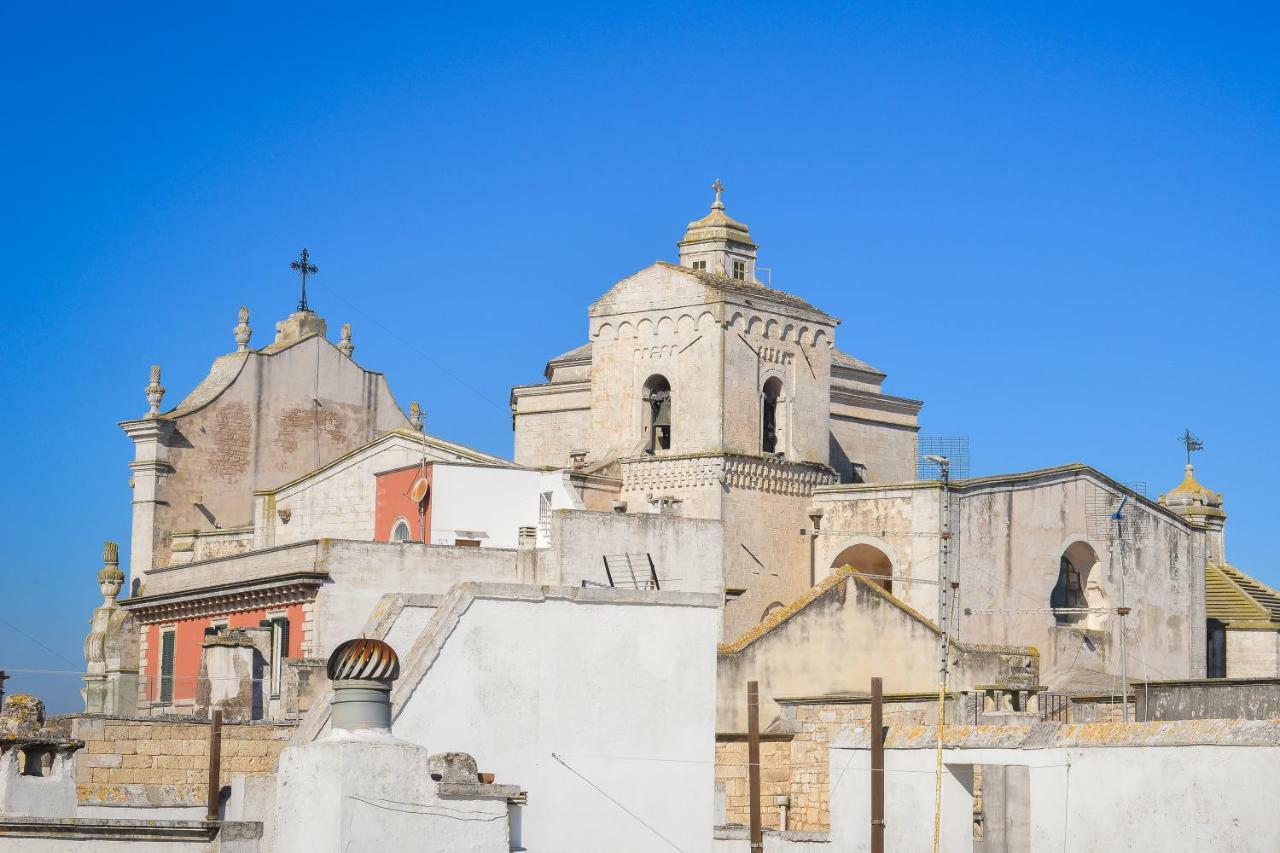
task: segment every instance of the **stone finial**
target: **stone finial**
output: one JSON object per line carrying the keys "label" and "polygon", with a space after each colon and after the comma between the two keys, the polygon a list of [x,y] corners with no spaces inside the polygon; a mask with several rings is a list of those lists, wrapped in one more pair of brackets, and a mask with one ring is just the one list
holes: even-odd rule
{"label": "stone finial", "polygon": [[97,578],[104,597],[104,605],[114,604],[126,577],[119,567],[118,543],[108,541],[104,543],[103,559],[104,564],[97,574]]}
{"label": "stone finial", "polygon": [[146,396],[150,407],[148,413],[149,418],[159,416],[161,402],[166,390],[161,384],[161,367],[153,364],[150,368],[150,378],[145,390]]}
{"label": "stone finial", "polygon": [[725,187],[718,177],[711,186],[715,193],[715,198],[711,208],[714,210],[724,210],[725,206],[722,199],[722,194]]}
{"label": "stone finial", "polygon": [[343,323],[340,329],[340,341],[337,347],[346,357],[351,358],[355,348],[352,342],[352,328],[351,323]]}
{"label": "stone finial", "polygon": [[411,429],[416,432],[423,432],[424,420],[424,416],[419,403],[416,401],[411,401],[409,409],[409,420]]}
{"label": "stone finial", "polygon": [[238,323],[234,330],[235,338],[237,345],[237,351],[242,352],[246,351],[252,334],[252,330],[249,324],[250,310],[245,306],[240,306],[238,316]]}

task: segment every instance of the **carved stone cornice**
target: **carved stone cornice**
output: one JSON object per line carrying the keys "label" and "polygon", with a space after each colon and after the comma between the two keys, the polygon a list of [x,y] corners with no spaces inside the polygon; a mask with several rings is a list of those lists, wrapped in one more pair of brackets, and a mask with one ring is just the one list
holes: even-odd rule
{"label": "carved stone cornice", "polygon": [[121,607],[129,611],[141,623],[145,624],[246,610],[252,610],[306,602],[314,599],[318,588],[328,577],[327,573],[299,572],[259,582],[237,584],[129,599],[121,603]]}
{"label": "carved stone cornice", "polygon": [[621,460],[622,492],[627,493],[660,493],[715,486],[808,497],[818,487],[838,482],[838,476],[827,466],[815,463],[733,454],[697,454],[681,456],[648,456]]}

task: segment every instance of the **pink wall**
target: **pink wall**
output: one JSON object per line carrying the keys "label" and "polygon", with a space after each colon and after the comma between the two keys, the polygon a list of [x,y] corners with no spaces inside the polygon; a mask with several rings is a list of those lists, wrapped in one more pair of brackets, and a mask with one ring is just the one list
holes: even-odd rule
{"label": "pink wall", "polygon": [[[267,619],[267,609],[256,609],[146,625],[147,649],[143,670],[148,701],[159,702],[160,692],[161,629],[172,625],[176,627],[173,696],[174,701],[195,699],[205,629],[216,620],[227,618],[230,627],[257,627],[261,621]],[[303,617],[301,604],[293,604],[283,608],[289,623],[289,644],[288,657],[302,657]],[[277,612],[279,608],[271,607],[270,611]]]}
{"label": "pink wall", "polygon": [[[422,470],[419,464],[376,474],[375,541],[386,542],[391,541],[391,531],[397,519],[404,518],[409,522],[412,541],[428,541],[431,527],[430,520],[433,488],[429,488],[424,503],[425,513],[422,517],[422,530],[419,524],[420,506],[409,498],[409,491]],[[430,485],[432,482],[432,466],[428,463],[425,467],[425,477]]]}

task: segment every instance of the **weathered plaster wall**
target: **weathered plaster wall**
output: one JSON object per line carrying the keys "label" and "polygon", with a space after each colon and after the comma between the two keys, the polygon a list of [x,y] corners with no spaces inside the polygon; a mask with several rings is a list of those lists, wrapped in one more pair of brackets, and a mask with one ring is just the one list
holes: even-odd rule
{"label": "weathered plaster wall", "polygon": [[[1034,849],[1082,853],[1118,849],[1157,853],[1173,850],[1270,851],[1280,834],[1280,812],[1273,807],[1270,786],[1245,783],[1241,780],[1269,778],[1280,760],[1280,723],[1258,721],[1208,724],[1203,722],[1065,726],[1045,730],[971,729],[957,738],[957,748],[944,749],[943,852],[972,850],[972,765],[1026,767],[1030,785],[1026,817]],[[933,812],[935,752],[927,729],[890,730],[886,752],[886,850],[931,849],[933,822],[919,817]],[[865,729],[849,741],[858,748],[831,748],[832,774],[842,774],[842,783],[832,791],[832,849],[855,852],[868,850],[869,792],[869,756]]]}
{"label": "weathered plaster wall", "polygon": [[[1087,669],[1119,674],[1118,620],[1106,613],[1092,614],[1079,623],[1062,628],[1047,611],[1064,552],[1075,543],[1088,544],[1099,560],[1084,583],[1090,607],[1115,607],[1120,599],[1119,562],[1107,539],[1090,535],[1089,506],[1105,484],[1081,465],[968,482],[953,490],[953,567],[958,567],[960,591],[959,636],[977,642],[1031,645],[1041,650],[1042,679],[1051,687],[1072,680],[1073,674]],[[1146,515],[1146,533],[1126,551],[1127,602],[1134,609],[1128,620],[1131,674],[1147,671],[1165,678],[1204,676],[1204,537],[1181,521],[1143,501],[1132,500],[1126,511]],[[894,574],[935,580],[938,571],[939,489],[926,483],[913,486],[845,486],[818,490],[813,501],[824,509],[818,564],[827,565],[847,546],[864,542],[880,548],[891,560]],[[936,610],[936,586],[894,581],[893,593],[932,618]]]}
{"label": "weathered plaster wall", "polygon": [[381,374],[364,370],[324,339],[316,335],[270,355],[257,352],[244,353],[234,380],[212,400],[177,416],[165,453],[171,472],[159,479],[156,496],[153,542],[154,566],[168,564],[170,531],[211,530],[215,522],[225,529],[252,523],[253,490],[274,487],[366,443],[384,431],[408,425]]}
{"label": "weathered plaster wall", "polygon": [[1227,674],[1228,678],[1256,678],[1280,676],[1280,632],[1265,631],[1226,630],[1226,654]]}
{"label": "weathered plaster wall", "polygon": [[1280,719],[1280,678],[1215,679],[1199,681],[1142,683],[1135,682],[1133,691],[1136,702],[1136,720],[1234,719]]}
{"label": "weathered plaster wall", "polygon": [[[799,602],[781,611],[734,644],[722,647],[718,657],[717,680],[718,689],[717,732],[740,732],[746,729],[745,706],[740,697],[747,681],[759,681],[761,697],[761,726],[766,728],[781,719],[778,698],[861,692],[868,690],[872,676],[883,676],[885,692],[902,693],[928,692],[937,688],[937,630],[918,616],[904,610],[873,585],[845,575],[829,578],[806,604]],[[1019,681],[1034,685],[1037,660],[1029,649],[976,647],[966,643],[952,643],[951,689]]]}
{"label": "weathered plaster wall", "polygon": [[574,511],[554,511],[549,521],[549,548],[539,553],[539,583],[574,585],[585,579],[597,583],[606,583],[603,562],[604,555],[651,555],[662,589],[723,594],[724,585],[721,573],[724,545],[721,525],[717,521],[662,514],[630,514]]}
{"label": "weathered plaster wall", "polygon": [[919,426],[879,422],[839,412],[832,415],[830,422],[830,464],[840,474],[842,482],[895,483],[910,481],[916,477],[916,444]]}
{"label": "weathered plaster wall", "polygon": [[496,773],[496,782],[517,784],[529,792],[529,806],[523,809],[521,843],[531,853],[558,851],[649,853],[659,841],[640,822],[628,819],[583,781],[591,780],[683,850],[705,849],[713,820],[714,645],[720,622],[715,597],[675,593],[654,593],[550,587],[533,596],[527,587],[476,586],[477,596],[452,623],[445,615],[463,603],[464,587],[451,592],[429,628],[410,651],[401,650],[403,687],[397,687],[394,734],[432,750],[461,750],[473,755],[482,771]]}
{"label": "weathered plaster wall", "polygon": [[516,578],[516,553],[514,549],[482,548],[465,548],[404,543],[398,544],[335,541],[327,543],[324,564],[331,578],[320,588],[315,604],[316,637],[306,653],[313,657],[327,657],[338,644],[361,633],[361,628],[379,600],[387,592],[442,594],[456,583],[468,581],[514,582]]}

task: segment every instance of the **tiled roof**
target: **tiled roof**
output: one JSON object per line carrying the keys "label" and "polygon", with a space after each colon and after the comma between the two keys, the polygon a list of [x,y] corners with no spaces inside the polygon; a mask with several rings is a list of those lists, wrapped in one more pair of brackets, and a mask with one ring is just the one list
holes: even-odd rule
{"label": "tiled roof", "polygon": [[1228,564],[1211,564],[1206,566],[1206,617],[1226,623],[1230,627],[1273,627],[1280,630],[1280,594]]}
{"label": "tiled roof", "polygon": [[768,287],[758,282],[734,278],[725,274],[693,269],[665,261],[658,261],[657,264],[696,278],[703,284],[717,290],[752,297],[764,298],[778,303],[814,312],[830,318],[827,314],[798,296]]}
{"label": "tiled roof", "polygon": [[887,374],[877,368],[837,348],[833,348],[831,352],[832,360],[832,364],[841,366],[857,370],[876,374],[883,377]]}

